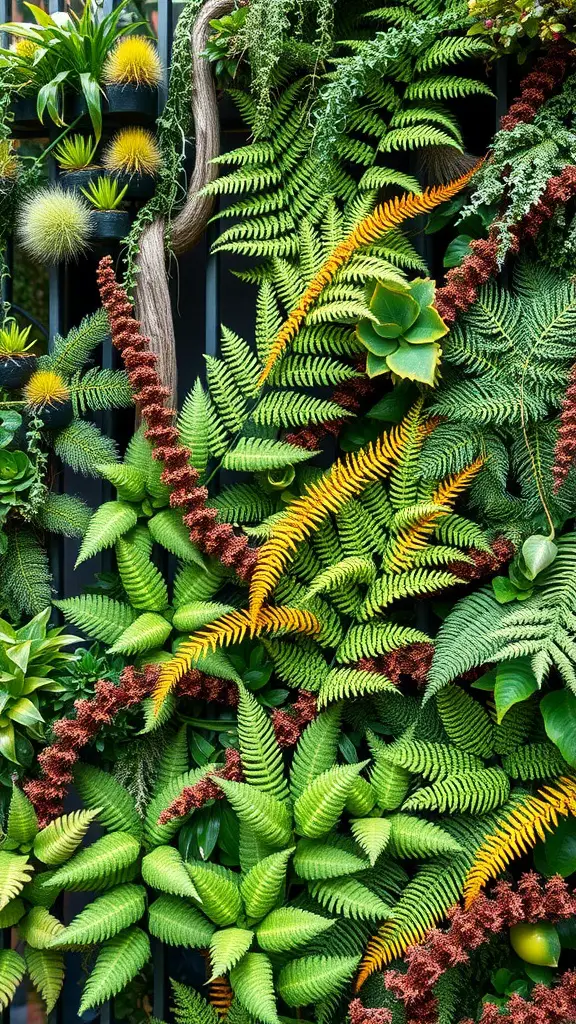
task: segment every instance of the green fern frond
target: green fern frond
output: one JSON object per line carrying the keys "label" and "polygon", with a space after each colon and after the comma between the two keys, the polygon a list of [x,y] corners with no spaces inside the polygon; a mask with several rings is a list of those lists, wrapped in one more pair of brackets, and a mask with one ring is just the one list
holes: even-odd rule
{"label": "green fern frond", "polygon": [[285,886],[287,865],[294,848],[290,848],[274,853],[255,864],[242,878],[240,889],[247,916],[252,921],[261,920],[277,903]]}
{"label": "green fern frond", "polygon": [[36,534],[29,528],[19,523],[17,528],[7,531],[8,543],[6,552],[0,564],[0,585],[5,604],[14,610],[14,614],[36,615],[50,605],[52,597],[51,578],[48,557]]}
{"label": "green fern frond", "polygon": [[26,963],[22,956],[13,950],[8,949],[0,950],[0,1010],[5,1010],[10,1004],[14,996],[19,985],[23,979],[26,972]]}
{"label": "green fern frond", "polygon": [[224,469],[246,472],[257,472],[274,469],[279,469],[305,461],[317,453],[306,450],[272,438],[250,437],[240,437],[233,449],[225,454],[222,461],[222,465]]}
{"label": "green fern frond", "polygon": [[219,494],[210,500],[209,504],[218,510],[218,516],[220,521],[238,525],[262,520],[275,512],[277,507],[276,501],[256,484],[248,483],[240,483],[222,488]]}
{"label": "green fern frond", "polygon": [[0,911],[4,909],[10,901],[16,898],[22,890],[25,884],[29,883],[32,867],[29,863],[28,857],[20,856],[0,850]]}
{"label": "green fern frond", "polygon": [[390,819],[368,817],[351,820],[350,825],[355,840],[367,855],[371,866],[375,864],[378,858],[388,845],[391,833],[391,824]]}
{"label": "green fern frond", "polygon": [[97,464],[118,462],[118,452],[116,444],[112,439],[105,436],[92,421],[75,418],[67,427],[57,432],[54,436],[54,451],[60,460],[71,467],[74,471],[89,476],[98,476]]}
{"label": "green fern frond", "polygon": [[480,757],[490,757],[494,749],[494,726],[486,710],[473,697],[460,687],[448,686],[439,692],[436,698],[436,706],[446,733],[451,742],[462,750]]}
{"label": "green fern frond", "polygon": [[361,557],[351,556],[340,561],[326,569],[313,580],[306,594],[308,598],[321,593],[328,593],[354,583],[371,583],[376,575],[376,568],[372,559],[366,556]]}
{"label": "green fern frond", "polygon": [[279,747],[271,720],[254,696],[242,685],[239,689],[238,718],[238,731],[244,778],[249,784],[271,795],[280,801],[288,801],[288,788],[284,775],[284,766],[281,748]]}
{"label": "green fern frond", "polygon": [[33,805],[13,780],[11,797],[6,825],[6,837],[16,846],[28,846],[34,839],[38,831],[38,823],[36,813]]}
{"label": "green fern frond", "polygon": [[309,886],[311,895],[329,912],[359,920],[382,920],[388,917],[391,911],[391,906],[374,893],[365,885],[353,878],[334,878],[313,883]]}
{"label": "green fern frond", "polygon": [[396,686],[380,672],[372,672],[356,669],[352,667],[332,668],[322,683],[318,692],[317,704],[318,708],[322,708],[329,704],[339,700],[377,693],[387,690],[401,695]]}
{"label": "green fern frond", "polygon": [[401,858],[422,858],[445,854],[462,852],[462,847],[452,836],[445,832],[437,824],[402,813],[398,813],[387,819],[391,829],[390,844],[390,852]]}
{"label": "green fern frond", "polygon": [[80,372],[74,375],[70,381],[70,393],[75,416],[79,416],[84,413],[130,407],[133,403],[133,394],[126,371],[92,367],[84,373]]}
{"label": "green fern frond", "polygon": [[219,1024],[220,1018],[216,1010],[195,990],[173,980],[171,980],[172,989],[174,998],[174,1012],[176,1024]]}
{"label": "green fern frond", "polygon": [[261,641],[274,665],[275,672],[279,679],[290,686],[301,687],[308,689],[317,689],[323,679],[327,674],[329,669],[324,657],[315,644],[305,638],[296,638],[292,641],[286,640],[270,640],[266,638]]}
{"label": "green fern frond", "polygon": [[67,379],[85,366],[95,349],[108,338],[110,329],[107,314],[102,308],[93,314],[83,319],[78,327],[74,327],[63,339],[58,333],[54,336],[52,348],[49,357],[44,357],[50,369]]}
{"label": "green fern frond", "polygon": [[116,541],[115,549],[118,571],[125,591],[133,607],[145,611],[162,611],[168,606],[168,596],[167,587],[162,575],[147,555],[134,544],[120,538]]}
{"label": "green fern frond", "polygon": [[351,979],[359,962],[360,957],[333,957],[309,956],[293,961],[281,969],[278,980],[279,993],[289,1006],[298,1007],[317,1002],[342,991]]}
{"label": "green fern frond", "polygon": [[234,968],[251,947],[254,937],[254,933],[247,929],[236,927],[216,930],[211,938],[210,947],[211,976],[207,981],[212,981],[216,978],[226,974]]}
{"label": "green fern frond", "polygon": [[478,37],[456,36],[436,40],[428,47],[423,55],[416,60],[415,67],[417,72],[428,71],[449,64],[476,57],[481,57],[491,50],[490,44]]}
{"label": "green fern frond", "polygon": [[396,600],[401,600],[410,597],[423,597],[430,594],[434,594],[462,582],[458,576],[451,572],[431,569],[418,568],[396,574],[391,573],[378,577],[370,587],[367,597],[360,612],[362,618],[370,618],[381,612]]}
{"label": "green fern frond", "polygon": [[336,653],[336,659],[339,663],[356,662],[365,657],[375,657],[393,650],[416,643],[430,643],[430,637],[418,630],[393,623],[370,622],[363,624],[353,625],[348,631],[343,641],[339,646]]}
{"label": "green fern frond", "polygon": [[354,782],[368,762],[361,762],[357,764],[332,767],[312,780],[295,801],[294,808],[295,827],[298,833],[309,838],[316,838],[324,835],[331,830],[338,821],[343,810]]}
{"label": "green fern frond", "polygon": [[188,861],[187,868],[198,893],[198,897],[203,911],[210,920],[221,927],[235,923],[240,913],[242,904],[238,882],[238,876],[227,868],[211,863],[196,861]]}
{"label": "green fern frond", "polygon": [[80,537],[85,535],[93,511],[78,497],[68,494],[60,494],[50,491],[47,495],[44,503],[39,511],[38,518],[39,523],[46,531],[69,537]]}
{"label": "green fern frond", "polygon": [[294,868],[299,876],[307,881],[318,881],[357,873],[367,870],[368,862],[358,854],[352,843],[344,838],[328,836],[323,839],[302,839],[298,842],[294,858]]}
{"label": "green fern frond", "polygon": [[548,742],[526,744],[503,758],[502,766],[511,778],[525,781],[554,779],[570,773],[570,768],[555,745]]}
{"label": "green fern frond", "polygon": [[492,90],[482,82],[462,76],[454,75],[446,75],[442,76],[433,76],[411,83],[405,91],[405,99],[414,100],[430,100],[434,101],[461,98],[473,95],[482,95],[493,96]]}
{"label": "green fern frond", "polygon": [[98,815],[99,809],[79,810],[62,816],[56,819],[38,833],[34,841],[34,855],[44,863],[51,865],[59,865],[70,858],[82,841],[92,822]]}
{"label": "green fern frond", "polygon": [[85,534],[76,563],[77,566],[101,551],[114,545],[116,541],[135,526],[138,520],[137,512],[133,506],[123,501],[112,501],[103,503],[92,516]]}
{"label": "green fern frond", "polygon": [[61,991],[64,979],[64,959],[61,953],[51,950],[39,950],[26,946],[24,952],[26,967],[32,984],[45,1003],[47,1014],[51,1013],[55,1006]]}
{"label": "green fern frond", "polygon": [[320,715],[308,725],[302,734],[294,752],[290,775],[290,791],[293,802],[298,800],[313,781],[327,771],[335,764],[340,733],[341,708],[334,707]]}
{"label": "green fern frond", "polygon": [[29,946],[41,950],[49,949],[59,938],[64,931],[64,927],[59,920],[50,913],[47,908],[37,906],[32,908],[20,923],[19,928],[20,937],[26,941]]}
{"label": "green fern frond", "polygon": [[142,823],[137,811],[134,797],[110,774],[91,765],[78,764],[74,771],[74,785],[84,804],[95,811],[98,820],[108,831],[119,832],[127,832],[138,838],[142,830]]}
{"label": "green fern frond", "polygon": [[136,617],[132,623],[118,636],[112,646],[108,648],[108,653],[116,653],[128,655],[141,654],[153,650],[161,649],[172,632],[172,625],[166,618],[155,612],[144,612]]}
{"label": "green fern frond", "polygon": [[177,422],[182,444],[191,452],[190,461],[199,472],[204,472],[211,457],[222,455],[227,443],[228,433],[221,421],[211,400],[204,390],[198,378],[194,386],[185,399]]}
{"label": "green fern frond", "polygon": [[288,952],[306,945],[317,936],[322,934],[336,923],[334,919],[328,919],[317,914],[293,907],[281,907],[268,914],[258,927],[256,932],[259,946],[267,952]]}
{"label": "green fern frond", "polygon": [[253,415],[254,422],[261,426],[281,428],[289,428],[321,423],[350,415],[349,411],[334,402],[310,396],[287,390],[268,394],[261,399]]}
{"label": "green fern frond", "polygon": [[284,802],[280,802],[267,792],[246,784],[223,779],[218,776],[217,784],[222,788],[239,819],[249,827],[255,829],[263,841],[273,847],[283,847],[288,844],[291,834],[291,816],[287,807]]}
{"label": "green fern frond", "polygon": [[128,883],[119,886],[98,897],[76,916],[68,926],[58,936],[57,945],[64,946],[90,945],[103,942],[116,936],[131,925],[136,923],[145,913],[145,891],[142,886]]}
{"label": "green fern frond", "polygon": [[196,949],[203,949],[209,946],[214,931],[214,927],[205,916],[179,896],[161,895],[150,904],[148,912],[148,927],[151,934],[167,945],[180,946]]}
{"label": "green fern frond", "polygon": [[277,1012],[274,989],[272,966],[267,956],[262,953],[247,953],[240,962],[230,973],[230,983],[235,994],[242,1005],[255,1017],[264,1024],[280,1024]]}
{"label": "green fern frond", "polygon": [[449,744],[402,737],[400,740],[386,748],[386,758],[392,763],[414,774],[422,775],[431,782],[444,779],[452,775],[483,769],[485,764],[479,757]]}
{"label": "green fern frond", "polygon": [[503,804],[508,798],[510,791],[510,784],[507,774],[498,768],[489,768],[469,771],[462,774],[453,774],[441,779],[432,785],[418,790],[403,803],[403,810],[437,810],[443,813],[465,812],[475,814],[483,814]]}
{"label": "green fern frond", "polygon": [[150,945],[147,935],[138,927],[131,927],[105,942],[99,953],[94,967],[85,984],[79,1010],[81,1014],[123,990],[138,973],[150,958]]}
{"label": "green fern frond", "polygon": [[[128,833],[114,832],[105,835],[88,847],[79,851],[71,860],[52,875],[49,885],[57,885],[64,889],[73,891],[82,890],[96,890],[113,883],[115,879],[137,860],[140,850],[140,841]],[[90,812],[93,818],[95,812]]]}
{"label": "green fern frond", "polygon": [[198,891],[192,883],[185,864],[178,850],[174,847],[161,845],[154,849],[142,859],[142,878],[150,886],[168,894],[196,899],[200,899]]}
{"label": "green fern frond", "polygon": [[165,509],[153,516],[148,522],[148,528],[154,541],[185,563],[195,563],[204,569],[204,560],[195,545],[190,541],[189,532],[183,522],[181,513],[174,509]]}

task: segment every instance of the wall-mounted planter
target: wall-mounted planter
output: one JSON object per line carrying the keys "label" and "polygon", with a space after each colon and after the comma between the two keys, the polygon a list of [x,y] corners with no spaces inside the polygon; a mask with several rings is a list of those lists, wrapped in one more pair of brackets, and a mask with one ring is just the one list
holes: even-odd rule
{"label": "wall-mounted planter", "polygon": [[31,354],[16,354],[12,356],[0,356],[0,387],[10,390],[18,389],[24,386],[36,368],[38,360],[36,355]]}
{"label": "wall-mounted planter", "polygon": [[69,398],[68,400],[50,405],[51,404],[47,404],[34,410],[46,429],[61,429],[69,425],[73,417],[73,407],[72,402]]}
{"label": "wall-mounted planter", "polygon": [[91,214],[91,224],[93,231],[93,238],[103,240],[121,240],[128,234],[131,224],[131,218],[129,213],[124,211],[94,210]]}
{"label": "wall-mounted planter", "polygon": [[14,99],[11,105],[11,110],[13,114],[13,120],[10,126],[11,135],[16,138],[28,138],[48,135],[49,130],[47,126],[42,124],[37,114],[37,98],[35,94],[28,96],[19,96]]}
{"label": "wall-mounted planter", "polygon": [[63,172],[59,173],[58,182],[65,190],[72,191],[78,191],[83,188],[88,188],[89,184],[102,176],[104,172],[102,168],[95,166],[74,171]]}
{"label": "wall-mounted planter", "polygon": [[158,112],[158,89],[142,85],[111,85],[106,88],[107,106],[108,112],[118,123],[127,124],[149,124],[155,122]]}
{"label": "wall-mounted planter", "polygon": [[156,185],[156,178],[152,175],[144,175],[119,173],[112,175],[116,180],[120,188],[127,186],[126,199],[149,199],[154,193]]}

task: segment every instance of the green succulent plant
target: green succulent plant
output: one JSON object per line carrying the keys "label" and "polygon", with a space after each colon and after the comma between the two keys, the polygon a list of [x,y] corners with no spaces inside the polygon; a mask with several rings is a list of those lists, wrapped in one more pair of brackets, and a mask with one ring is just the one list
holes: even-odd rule
{"label": "green succulent plant", "polygon": [[4,521],[11,508],[25,504],[26,495],[36,478],[36,471],[34,466],[27,454],[21,451],[9,451],[3,448],[0,452],[0,522]]}
{"label": "green succulent plant", "polygon": [[[53,677],[63,663],[75,660],[78,655],[64,652],[63,648],[78,642],[75,636],[65,634],[62,627],[47,628],[52,610],[48,607],[17,630],[4,620],[0,618],[0,757],[14,765],[29,763],[32,750],[30,739],[42,740],[44,721],[40,697],[41,693],[59,693],[64,687]],[[9,768],[0,762],[0,776]]]}
{"label": "green succulent plant", "polygon": [[361,319],[357,327],[357,337],[367,350],[366,372],[371,378],[389,372],[397,377],[410,379],[433,386],[442,351],[437,341],[448,333],[448,328],[434,307],[435,285],[434,280],[419,278],[405,284],[395,278],[379,280],[368,286],[368,304],[373,317]]}

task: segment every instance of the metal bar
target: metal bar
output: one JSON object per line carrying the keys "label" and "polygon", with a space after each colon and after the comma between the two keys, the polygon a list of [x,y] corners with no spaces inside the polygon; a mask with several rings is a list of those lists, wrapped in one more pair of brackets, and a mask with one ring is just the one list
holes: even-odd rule
{"label": "metal bar", "polygon": [[158,102],[159,114],[163,109],[167,98],[169,71],[171,56],[173,29],[173,7],[172,0],[158,0],[158,51],[163,71],[163,77],[158,89]]}

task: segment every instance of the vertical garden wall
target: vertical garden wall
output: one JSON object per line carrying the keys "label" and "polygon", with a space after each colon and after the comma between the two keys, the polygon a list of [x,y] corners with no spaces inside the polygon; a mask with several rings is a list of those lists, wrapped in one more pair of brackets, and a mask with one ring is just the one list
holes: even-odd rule
{"label": "vertical garden wall", "polygon": [[569,1024],[576,1019],[574,856],[576,797],[576,509],[575,40],[569,4],[512,5],[500,0],[408,0],[375,8],[373,0],[200,0],[0,5],[0,214],[2,293],[0,340],[0,1016],[3,1024],[113,1024]]}

